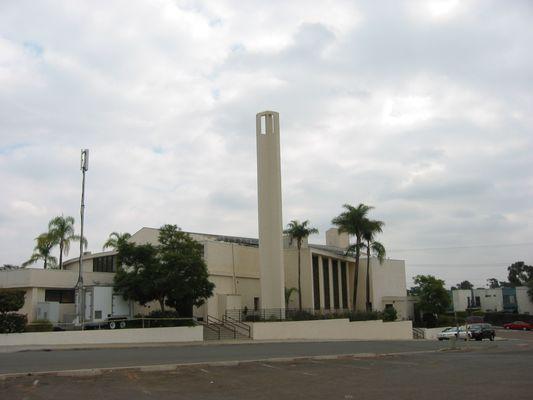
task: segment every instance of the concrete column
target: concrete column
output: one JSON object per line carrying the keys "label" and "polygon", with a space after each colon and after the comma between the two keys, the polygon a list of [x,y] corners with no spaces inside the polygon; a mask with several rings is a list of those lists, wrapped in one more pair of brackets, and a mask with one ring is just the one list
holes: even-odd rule
{"label": "concrete column", "polygon": [[325,309],[325,292],[324,288],[323,269],[323,258],[322,256],[318,256],[319,264],[318,262],[319,268],[319,276],[320,306],[320,310]]}
{"label": "concrete column", "polygon": [[259,254],[261,297],[261,308],[284,308],[284,279],[282,223],[281,177],[280,154],[280,142],[279,113],[271,111],[267,111],[256,114],[257,164],[258,203],[259,241]]}
{"label": "concrete column", "polygon": [[332,258],[328,258],[328,270],[329,274],[330,290],[329,288],[330,296],[330,309],[334,309],[334,284],[335,284],[333,280],[333,269],[332,271],[333,266],[332,262]]}
{"label": "concrete column", "polygon": [[338,281],[335,283],[338,287],[339,293],[339,308],[342,309],[346,308],[346,304],[345,306],[343,302],[343,297],[342,292],[343,294],[342,287],[342,277],[341,260],[337,260],[337,273]]}

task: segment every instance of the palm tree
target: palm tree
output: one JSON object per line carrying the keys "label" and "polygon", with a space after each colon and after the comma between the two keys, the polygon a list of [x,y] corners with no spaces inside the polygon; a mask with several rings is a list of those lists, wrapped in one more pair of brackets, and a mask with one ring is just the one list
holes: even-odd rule
{"label": "palm tree", "polygon": [[108,240],[104,243],[103,247],[104,251],[107,248],[111,248],[115,250],[118,250],[119,245],[125,242],[132,236],[128,233],[123,233],[123,234],[115,232],[112,232],[109,236]]}
{"label": "palm tree", "polygon": [[343,205],[346,211],[343,212],[332,220],[332,224],[336,225],[340,233],[345,232],[356,237],[356,243],[352,247],[355,252],[355,262],[354,285],[353,299],[352,302],[354,312],[356,308],[357,290],[358,276],[359,262],[362,243],[362,236],[364,231],[364,227],[367,220],[367,214],[373,207],[360,203],[356,208],[348,204]]}
{"label": "palm tree", "polygon": [[296,240],[298,251],[298,288],[299,310],[302,311],[302,301],[301,278],[301,248],[303,240],[310,235],[318,233],[317,229],[309,226],[309,221],[307,220],[300,223],[296,220],[292,220],[288,225],[286,230],[284,230],[284,233],[289,235],[291,245],[293,240]]}
{"label": "palm tree", "polygon": [[372,311],[372,305],[370,301],[370,260],[371,254],[375,255],[380,263],[382,264],[386,255],[385,247],[379,242],[375,241],[374,237],[377,233],[381,233],[384,222],[376,220],[366,220],[362,238],[367,255],[366,284],[366,308],[367,312]]}
{"label": "palm tree", "polygon": [[[80,241],[80,235],[75,235],[74,228],[74,218],[70,216],[65,217],[63,216],[58,216],[49,221],[49,233],[51,236],[59,246],[59,269],[62,269],[62,262],[63,254],[68,255],[71,241]],[[83,237],[83,244],[86,249],[87,247],[87,240]]]}
{"label": "palm tree", "polygon": [[57,259],[51,255],[52,248],[56,245],[55,238],[51,237],[49,233],[43,233],[35,239],[37,243],[34,249],[34,251],[29,260],[23,263],[22,266],[25,267],[31,264],[33,264],[42,259],[44,263],[44,269],[46,269],[49,264],[53,269],[57,264]]}
{"label": "palm tree", "polygon": [[288,308],[290,300],[291,297],[294,292],[298,292],[298,289],[294,287],[290,287],[292,288],[285,288],[285,302],[286,308]]}

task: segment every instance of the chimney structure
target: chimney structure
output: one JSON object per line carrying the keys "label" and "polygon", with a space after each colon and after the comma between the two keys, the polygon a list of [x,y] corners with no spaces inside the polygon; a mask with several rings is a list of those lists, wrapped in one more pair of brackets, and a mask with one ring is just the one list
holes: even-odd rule
{"label": "chimney structure", "polygon": [[258,199],[259,251],[260,280],[261,292],[261,309],[284,309],[285,305],[284,298],[284,283],[282,209],[281,184],[280,136],[279,113],[271,111],[264,111],[256,115],[257,167]]}

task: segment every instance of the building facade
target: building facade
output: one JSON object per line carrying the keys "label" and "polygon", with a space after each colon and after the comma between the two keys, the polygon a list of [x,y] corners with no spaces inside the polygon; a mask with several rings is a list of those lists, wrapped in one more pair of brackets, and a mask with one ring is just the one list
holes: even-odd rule
{"label": "building facade", "polygon": [[461,289],[451,291],[453,304],[454,311],[465,311],[468,309],[478,309],[485,312],[514,312],[522,314],[533,314],[533,303],[527,294],[528,288],[524,286],[520,287],[505,287],[490,289],[486,289],[482,288],[469,290]]}
{"label": "building facade", "polygon": [[[209,278],[215,285],[214,294],[205,304],[194,309],[194,315],[198,318],[206,318],[208,314],[221,319],[227,309],[240,309],[257,310],[262,308],[258,240],[251,238],[195,233],[189,234],[204,247],[204,258],[208,268]],[[347,237],[341,235],[333,228],[326,233],[326,245],[309,244],[304,240],[301,251],[302,308],[316,312],[325,313],[351,309],[356,278],[356,310],[364,311],[366,299],[366,259],[361,257],[359,271],[355,271],[355,259],[345,255],[345,248],[348,244]],[[39,308],[50,302],[59,303],[58,322],[72,322],[75,312],[75,287],[78,274],[78,259],[71,259],[64,262],[64,270],[27,268],[0,272],[0,288],[15,288],[26,290],[26,303],[21,312],[27,314],[30,321],[37,317]],[[405,264],[400,260],[386,260],[381,265],[376,259],[370,258],[370,297],[374,310],[380,311],[391,306],[397,310],[399,319],[411,319],[412,315],[406,295]],[[96,253],[85,253],[83,260],[83,275],[86,287],[111,286],[117,266],[115,251]],[[283,241],[283,255],[285,288],[298,288],[298,248],[284,236]],[[158,229],[142,228],[129,239],[136,244],[158,244]],[[132,304],[132,315],[145,314],[160,308],[156,302],[145,305]],[[288,308],[298,308],[298,296],[295,292],[288,301]],[[92,315],[100,315],[103,321],[106,316],[94,309]]]}

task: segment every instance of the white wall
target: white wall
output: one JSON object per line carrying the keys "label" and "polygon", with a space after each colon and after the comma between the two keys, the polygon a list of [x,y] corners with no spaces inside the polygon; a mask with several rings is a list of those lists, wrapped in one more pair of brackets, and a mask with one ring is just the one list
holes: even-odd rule
{"label": "white wall", "polygon": [[203,326],[197,326],[193,327],[175,327],[140,329],[100,330],[80,331],[48,332],[17,333],[0,335],[0,346],[54,345],[82,345],[97,344],[152,343],[194,342],[203,340]]}
{"label": "white wall", "polygon": [[344,340],[412,340],[412,321],[384,322],[380,320],[374,321],[359,321],[351,322],[347,319],[332,319],[330,320],[300,321],[272,322],[265,322],[249,323],[252,327],[252,335],[254,340],[292,340],[296,339],[313,340],[331,339]]}
{"label": "white wall", "polygon": [[471,297],[471,291],[469,290],[464,290],[460,289],[462,290],[453,290],[452,293],[453,306],[455,311],[465,311],[468,307],[468,298]]}
{"label": "white wall", "polygon": [[533,303],[530,299],[528,295],[528,287],[521,286],[516,288],[516,297],[518,308],[518,312],[521,314],[533,314]]}

